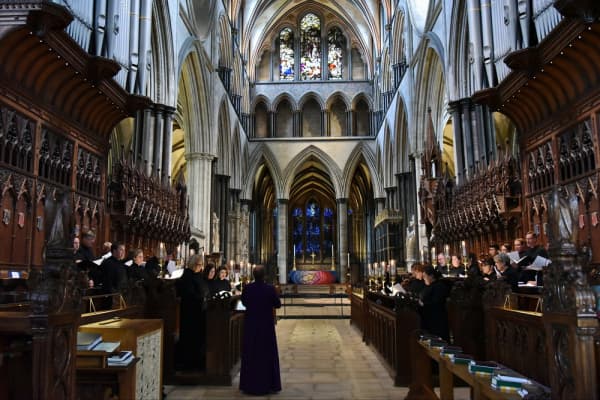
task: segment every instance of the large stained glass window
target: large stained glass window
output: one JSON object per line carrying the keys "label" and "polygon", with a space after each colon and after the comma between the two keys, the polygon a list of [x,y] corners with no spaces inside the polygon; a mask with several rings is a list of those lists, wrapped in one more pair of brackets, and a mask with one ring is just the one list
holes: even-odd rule
{"label": "large stained glass window", "polygon": [[328,31],[328,79],[342,79],[343,75],[343,60],[344,50],[346,47],[346,40],[340,28],[334,27]]}
{"label": "large stained glass window", "polygon": [[280,80],[294,80],[294,35],[293,31],[289,28],[285,28],[280,31],[279,38],[280,71]]}
{"label": "large stained glass window", "polygon": [[307,205],[305,214],[306,218],[306,249],[309,254],[313,254],[319,255],[321,248],[321,211],[319,205],[314,201],[310,201]]}
{"label": "large stained glass window", "polygon": [[315,15],[310,13],[303,17],[300,23],[301,41],[301,61],[300,59],[301,67],[300,72],[302,80],[310,80],[321,79],[321,20]]}
{"label": "large stained glass window", "polygon": [[335,228],[335,211],[331,208],[327,207],[323,208],[314,198],[306,203],[304,207],[297,207],[292,210],[292,237],[293,253],[296,259],[310,264],[313,260],[313,254],[316,263],[332,256],[333,252]]}

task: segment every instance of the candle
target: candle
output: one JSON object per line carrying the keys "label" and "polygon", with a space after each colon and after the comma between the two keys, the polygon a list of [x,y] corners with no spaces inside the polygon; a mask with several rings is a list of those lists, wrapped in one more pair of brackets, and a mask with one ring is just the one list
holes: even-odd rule
{"label": "candle", "polygon": [[372,276],[372,265],[370,262],[368,265],[368,275],[369,277]]}
{"label": "candle", "polygon": [[436,258],[436,249],[437,248],[433,247],[431,249],[431,259],[432,264],[435,264]]}
{"label": "candle", "polygon": [[347,256],[348,262],[347,260],[347,265],[350,266],[350,254],[348,251]]}
{"label": "candle", "polygon": [[421,262],[425,262],[424,248],[423,250],[423,247],[420,251],[420,256],[421,256],[420,258]]}
{"label": "candle", "polygon": [[447,243],[445,246],[444,244],[444,253],[446,257],[449,257],[450,251],[450,247]]}
{"label": "candle", "polygon": [[467,255],[466,248],[466,244],[464,240],[462,241],[461,242],[461,255],[464,257],[468,256]]}
{"label": "candle", "polygon": [[331,249],[331,253],[333,259],[334,256],[334,245],[332,242]]}

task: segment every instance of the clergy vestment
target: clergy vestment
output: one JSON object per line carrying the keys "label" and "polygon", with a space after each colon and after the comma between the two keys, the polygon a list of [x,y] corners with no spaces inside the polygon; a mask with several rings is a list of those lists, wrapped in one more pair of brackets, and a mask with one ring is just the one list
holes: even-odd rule
{"label": "clergy vestment", "polygon": [[240,390],[248,394],[261,395],[281,391],[280,373],[273,308],[281,307],[280,299],[274,287],[261,281],[257,281],[244,287],[241,299],[246,309],[245,314],[240,380]]}

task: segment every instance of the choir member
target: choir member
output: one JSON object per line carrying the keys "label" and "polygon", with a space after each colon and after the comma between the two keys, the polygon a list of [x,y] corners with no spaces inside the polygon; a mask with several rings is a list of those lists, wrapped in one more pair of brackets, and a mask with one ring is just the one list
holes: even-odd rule
{"label": "choir member", "polygon": [[423,277],[426,285],[421,294],[421,302],[422,328],[426,330],[430,333],[438,336],[446,340],[449,340],[449,327],[446,306],[446,300],[449,294],[449,286],[439,279],[439,274],[430,266],[426,266]]}

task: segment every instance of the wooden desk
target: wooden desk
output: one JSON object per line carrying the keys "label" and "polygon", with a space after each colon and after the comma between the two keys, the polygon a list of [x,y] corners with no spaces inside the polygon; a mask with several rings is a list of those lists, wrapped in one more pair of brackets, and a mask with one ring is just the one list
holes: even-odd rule
{"label": "wooden desk", "polygon": [[[134,366],[140,361],[140,357],[135,357],[131,363],[126,366],[106,366],[106,357],[100,356],[102,366],[94,367],[77,367],[77,381],[79,400],[102,400],[115,398],[124,398],[118,396],[121,387],[127,384],[127,380],[130,373],[134,370]],[[87,355],[83,357],[92,357]]]}
{"label": "wooden desk", "polygon": [[119,399],[162,399],[162,333],[163,327],[162,320],[154,319],[122,319],[103,321],[80,326],[80,331],[101,333],[104,341],[120,341],[120,350],[131,350],[135,356],[140,358],[133,368],[125,369],[119,381]]}

